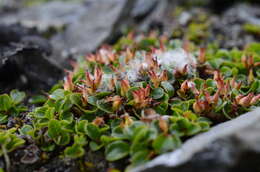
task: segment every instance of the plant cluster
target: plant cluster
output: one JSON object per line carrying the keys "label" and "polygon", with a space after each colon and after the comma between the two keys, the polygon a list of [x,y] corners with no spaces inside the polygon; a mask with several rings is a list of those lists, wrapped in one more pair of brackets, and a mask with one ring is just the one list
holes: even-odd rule
{"label": "plant cluster", "polygon": [[0,95],[0,125],[3,124],[7,123],[8,119],[8,117],[17,117],[19,116],[21,112],[23,112],[27,111],[27,107],[23,105],[22,104],[22,103],[25,98],[25,93],[17,90],[12,90],[14,91],[11,91],[10,95],[4,94]]}
{"label": "plant cluster", "polygon": [[[129,163],[128,169],[144,163],[160,154],[177,149],[183,141],[194,135],[208,130],[212,124],[216,124],[236,117],[260,105],[260,44],[251,44],[242,51],[235,49],[230,51],[220,50],[211,44],[206,48],[197,48],[187,43],[181,45],[179,41],[169,40],[163,36],[158,38],[154,33],[147,37],[143,36],[137,38],[130,34],[120,40],[114,47],[105,46],[95,53],[87,55],[72,63],[73,71],[68,71],[63,83],[55,86],[48,95],[46,101],[40,97],[31,101],[35,103],[44,102],[26,115],[33,120],[22,126],[17,126],[19,134],[31,138],[38,147],[44,152],[61,151],[64,157],[75,159],[84,156],[86,148],[92,151],[104,151],[105,156],[108,161],[116,161],[122,159]],[[15,112],[21,112],[20,103],[25,95],[15,90],[11,95],[1,95],[0,99],[1,105],[0,110],[4,119]],[[11,142],[12,147],[2,148],[0,152],[4,150],[11,151],[24,142],[15,134],[13,129],[1,130],[0,141],[6,142],[5,146]]]}

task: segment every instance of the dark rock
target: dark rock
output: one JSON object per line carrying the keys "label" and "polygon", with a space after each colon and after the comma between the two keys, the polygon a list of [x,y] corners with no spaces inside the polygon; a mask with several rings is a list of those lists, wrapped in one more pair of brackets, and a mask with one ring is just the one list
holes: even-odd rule
{"label": "dark rock", "polygon": [[13,42],[17,42],[21,40],[23,36],[27,35],[29,34],[29,30],[24,28],[19,25],[0,25],[1,30],[0,31],[0,35],[1,39],[0,40],[0,44],[4,44],[5,45]]}
{"label": "dark rock", "polygon": [[174,152],[162,155],[141,167],[131,170],[134,172],[153,172],[157,171],[164,172],[176,171],[181,172],[190,172],[194,171],[205,172],[243,172],[245,171],[256,172],[260,171],[259,165],[260,161],[260,116],[259,114],[260,108],[256,108],[255,110],[230,121],[218,125],[214,127],[208,132],[198,135],[184,143],[182,147]]}
{"label": "dark rock", "polygon": [[158,0],[137,0],[137,2],[136,2],[134,7],[131,13],[131,15],[135,18],[144,18],[149,15],[149,14],[153,12],[153,11],[156,7],[159,2]]}
{"label": "dark rock", "polygon": [[0,89],[1,87],[0,93],[7,92],[12,89],[16,89],[25,90],[29,92],[38,92],[41,90],[47,90],[61,78],[64,71],[50,60],[52,59],[47,58],[51,51],[51,47],[47,40],[35,35],[33,36],[28,36],[29,31],[20,26],[14,25],[9,26],[5,26],[1,27],[0,34],[3,38],[0,43]]}
{"label": "dark rock", "polygon": [[150,30],[157,29],[161,31],[165,29],[164,28],[167,24],[166,25],[167,19],[166,21],[166,16],[169,11],[168,7],[169,8],[170,8],[172,3],[169,2],[171,1],[165,0],[161,0],[153,3],[156,3],[155,7],[152,10],[144,19],[145,20],[138,21],[138,24],[137,31],[146,32]]}
{"label": "dark rock", "polygon": [[60,158],[58,156],[54,158],[50,161],[44,165],[40,166],[40,168],[34,171],[38,171],[40,172],[44,170],[47,170],[49,172],[75,172],[80,171],[79,166],[79,164],[75,162],[77,161],[68,160]]}

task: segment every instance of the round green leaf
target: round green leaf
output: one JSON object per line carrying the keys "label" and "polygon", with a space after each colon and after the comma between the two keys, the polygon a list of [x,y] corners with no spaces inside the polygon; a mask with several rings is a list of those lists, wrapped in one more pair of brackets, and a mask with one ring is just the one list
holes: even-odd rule
{"label": "round green leaf", "polygon": [[4,95],[0,95],[0,111],[8,111],[12,106],[12,99],[6,94],[2,94]]}
{"label": "round green leaf", "polygon": [[84,151],[83,147],[76,144],[72,145],[71,147],[67,147],[64,152],[67,157],[72,158],[78,158],[84,155],[85,151]]}
{"label": "round green leaf", "polygon": [[173,138],[171,136],[167,136],[162,134],[158,136],[154,141],[152,145],[156,152],[159,153],[163,153],[173,150],[175,147],[176,149],[176,143],[175,143]]}
{"label": "round green leaf", "polygon": [[90,123],[88,124],[87,125],[86,132],[89,137],[94,140],[98,140],[99,139],[101,135],[100,130],[97,126],[91,123]]}
{"label": "round green leaf", "polygon": [[120,140],[118,141],[113,142],[108,145],[107,146],[105,151],[106,159],[109,161],[115,161],[121,159],[125,157],[129,154],[129,148],[130,150],[129,144],[125,143],[127,142],[121,141]]}
{"label": "round green leaf", "polygon": [[151,97],[154,99],[159,99],[163,97],[164,93],[163,89],[161,88],[157,88],[153,89],[151,93]]}
{"label": "round green leaf", "polygon": [[56,89],[49,97],[52,99],[56,100],[63,99],[65,95],[65,90],[61,89]]}
{"label": "round green leaf", "polygon": [[169,97],[173,96],[174,94],[174,88],[169,82],[165,81],[161,82],[161,85],[167,93]]}
{"label": "round green leaf", "polygon": [[17,104],[21,103],[25,98],[26,96],[24,92],[21,92],[17,90],[12,90],[10,94],[10,96],[14,103]]}
{"label": "round green leaf", "polygon": [[34,104],[39,104],[43,103],[47,101],[47,98],[45,96],[41,95],[37,95],[35,96],[34,96],[29,99],[29,103]]}

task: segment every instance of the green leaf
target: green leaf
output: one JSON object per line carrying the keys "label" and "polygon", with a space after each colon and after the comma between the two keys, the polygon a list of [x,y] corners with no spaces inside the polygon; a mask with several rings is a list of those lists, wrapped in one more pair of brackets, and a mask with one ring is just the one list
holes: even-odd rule
{"label": "green leaf", "polygon": [[96,151],[100,149],[104,146],[103,144],[99,144],[93,141],[91,141],[89,145],[91,150],[94,151]]}
{"label": "green leaf", "polygon": [[200,78],[195,78],[194,81],[195,85],[197,89],[201,89],[204,83],[204,80]]}
{"label": "green leaf", "polygon": [[74,93],[70,95],[70,100],[72,104],[76,105],[80,105],[81,103],[81,94],[77,93]]}
{"label": "green leaf", "polygon": [[78,144],[74,144],[71,146],[66,148],[64,152],[66,154],[64,155],[70,158],[78,158],[83,156],[85,152],[82,146],[76,145]]}
{"label": "green leaf", "polygon": [[85,136],[81,135],[75,135],[74,138],[74,144],[80,145],[83,146],[87,144],[87,140],[86,140]]}
{"label": "green leaf", "polygon": [[61,132],[61,126],[58,120],[52,119],[54,120],[50,120],[48,127],[48,135],[53,139],[57,138],[57,136],[58,138]]}
{"label": "green leaf", "polygon": [[100,92],[95,95],[98,99],[101,99],[111,94],[111,92]]}
{"label": "green leaf", "polygon": [[50,152],[54,151],[54,150],[56,146],[56,145],[52,143],[54,142],[49,142],[51,143],[43,143],[45,144],[41,145],[41,148],[40,146],[41,150],[48,152]]}
{"label": "green leaf", "polygon": [[72,113],[69,111],[64,111],[66,112],[62,112],[59,117],[60,120],[65,120],[71,123],[72,121],[73,123],[73,113]]}
{"label": "green leaf", "polygon": [[46,102],[47,100],[47,99],[45,96],[41,95],[37,95],[35,96],[34,96],[29,99],[29,103],[34,104],[42,104]]}
{"label": "green leaf", "polygon": [[87,102],[88,100],[88,103],[94,106],[96,106],[96,101],[97,103],[98,99],[96,96],[89,96]]}
{"label": "green leaf", "polygon": [[124,132],[122,128],[123,127],[117,126],[112,129],[112,133],[111,136],[114,137],[123,139],[127,139],[128,137]]}
{"label": "green leaf", "polygon": [[55,108],[51,107],[50,107],[46,109],[44,117],[48,119],[53,119],[55,114]]}
{"label": "green leaf", "polygon": [[3,124],[8,122],[8,116],[3,114],[0,114],[0,124]]}
{"label": "green leaf", "polygon": [[220,70],[223,75],[227,77],[233,76],[232,75],[232,70],[228,67],[226,66],[222,66]]}
{"label": "green leaf", "polygon": [[33,127],[29,125],[24,125],[19,131],[21,134],[26,135],[31,135],[32,130],[33,132]]}
{"label": "green leaf", "polygon": [[4,95],[0,95],[0,111],[5,111],[5,112],[9,110],[12,106],[12,99],[6,94],[2,94]]}
{"label": "green leaf", "polygon": [[194,124],[190,123],[192,124],[188,127],[187,134],[189,136],[194,135],[200,132],[201,130],[201,128],[199,124]]}
{"label": "green leaf", "polygon": [[61,89],[57,89],[50,95],[49,96],[50,98],[56,100],[63,99],[65,96],[65,90]]}
{"label": "green leaf", "polygon": [[206,80],[206,84],[208,87],[212,87],[215,88],[216,86],[216,81],[212,79],[208,79]]}
{"label": "green leaf", "polygon": [[70,110],[73,105],[71,101],[69,96],[66,96],[66,98],[62,100],[61,99],[61,104],[58,110],[59,110],[59,112]]}
{"label": "green leaf", "polygon": [[147,127],[145,126],[141,126],[137,128],[136,128],[133,135],[132,143],[130,149],[130,153],[132,154],[137,151],[144,149],[147,145],[149,140],[149,132]]}
{"label": "green leaf", "polygon": [[98,140],[100,138],[101,134],[100,129],[95,125],[91,123],[89,123],[88,125],[87,123],[86,133],[90,138],[94,140]]}
{"label": "green leaf", "polygon": [[157,88],[153,89],[151,93],[151,97],[154,99],[159,99],[163,97],[164,96],[164,92],[162,88]]}
{"label": "green leaf", "polygon": [[70,136],[69,133],[68,133],[64,131],[65,132],[60,133],[60,135],[56,138],[52,140],[54,140],[56,144],[64,146],[65,145],[69,144],[70,140]]}
{"label": "green leaf", "polygon": [[169,97],[172,97],[174,94],[174,88],[169,82],[165,81],[164,81],[160,83],[162,84],[161,85],[163,88],[167,93]]}
{"label": "green leaf", "polygon": [[101,110],[107,113],[113,113],[113,111],[111,105],[109,103],[105,103],[101,100],[98,100],[97,103],[97,107]]}
{"label": "green leaf", "polygon": [[258,80],[254,81],[251,85],[250,88],[247,93],[248,94],[251,92],[255,92],[260,86],[260,81]]}
{"label": "green leaf", "polygon": [[35,118],[45,118],[45,114],[46,116],[45,112],[47,111],[48,107],[46,107],[42,106],[44,107],[39,107],[34,110],[33,115]]}
{"label": "green leaf", "polygon": [[130,150],[129,144],[123,141],[119,141],[121,140],[113,142],[109,144],[108,144],[105,150],[106,159],[109,161],[115,161],[121,159],[125,157],[129,154],[129,148]]}
{"label": "green leaf", "polygon": [[139,165],[144,163],[148,161],[149,160],[149,156],[150,152],[148,150],[144,149],[145,150],[141,150],[139,151],[134,153],[131,158],[131,163],[132,161],[133,165]]}
{"label": "green leaf", "polygon": [[25,142],[24,140],[20,138],[15,134],[16,130],[15,128],[12,128],[8,130],[0,130],[0,144],[1,146],[0,151],[0,155],[1,157],[4,153],[2,149],[3,148],[5,149],[7,153],[12,151],[24,144]]}
{"label": "green leaf", "polygon": [[17,90],[13,90],[10,92],[10,96],[14,103],[14,104],[18,104],[22,102],[25,98],[26,96],[24,92],[21,92]]}
{"label": "green leaf", "polygon": [[105,135],[102,135],[100,139],[103,144],[106,145],[114,141],[119,140],[120,140],[120,139],[113,137]]}
{"label": "green leaf", "polygon": [[76,132],[80,134],[81,132],[81,134],[85,134],[87,131],[87,127],[88,121],[86,120],[82,120],[78,121],[75,127]]}
{"label": "green leaf", "polygon": [[163,134],[159,135],[153,142],[152,145],[155,151],[160,154],[163,153],[170,151],[171,151],[176,148],[180,144],[171,136],[166,136]]}
{"label": "green leaf", "polygon": [[200,123],[199,121],[200,128],[201,126],[201,131],[206,131],[210,129],[210,124],[207,122],[201,121]]}

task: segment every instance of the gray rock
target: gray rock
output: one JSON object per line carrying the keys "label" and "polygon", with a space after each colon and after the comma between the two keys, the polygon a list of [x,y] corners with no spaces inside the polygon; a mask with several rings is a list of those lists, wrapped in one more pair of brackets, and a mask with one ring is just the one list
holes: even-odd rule
{"label": "gray rock", "polygon": [[31,28],[36,28],[38,31],[43,32],[47,32],[50,27],[59,28],[60,28],[76,21],[86,12],[86,10],[81,4],[77,3],[72,3],[55,1],[54,2],[50,2],[43,5],[35,6],[28,8],[21,9],[18,13],[14,13],[8,14],[2,17],[1,16],[0,22],[3,24],[8,25],[17,23],[21,23],[24,27]]}
{"label": "gray rock", "polygon": [[8,10],[16,10],[22,7],[22,4],[23,0],[1,0],[0,3],[0,14],[1,12],[1,11]]}
{"label": "gray rock", "polygon": [[236,5],[231,8],[224,13],[223,17],[228,19],[229,20],[225,20],[229,23],[240,22],[253,24],[258,25],[260,25],[260,13],[259,6],[255,6],[243,4],[238,4],[240,5]]}
{"label": "gray rock", "polygon": [[18,13],[13,13],[0,16],[0,23],[8,25],[16,23],[21,23],[22,26],[29,28],[36,28],[41,34],[49,33],[50,29],[54,29],[56,32],[51,35],[51,43],[54,49],[55,56],[59,62],[63,61],[60,56],[64,55],[64,58],[72,54],[82,54],[93,51],[103,43],[113,38],[114,34],[118,32],[121,28],[122,23],[126,23],[126,18],[130,13],[135,2],[135,0],[90,0],[81,3],[77,2],[63,2],[55,1],[28,8],[21,9]]}
{"label": "gray rock", "polygon": [[138,0],[135,4],[133,10],[132,9],[131,15],[134,17],[145,17],[145,16],[150,14],[157,5],[160,2],[157,0]]}
{"label": "gray rock", "polygon": [[180,20],[178,22],[183,26],[184,26],[188,23],[191,18],[192,17],[190,13],[186,11],[182,12],[178,20]]}
{"label": "gray rock", "polygon": [[57,36],[53,37],[52,42],[53,46],[58,50],[67,50],[66,54],[67,53],[85,53],[93,51],[105,41],[111,39],[114,33],[118,32],[119,26],[123,20],[130,12],[132,8],[134,1],[130,0],[92,0],[87,2],[86,9],[85,13],[76,20],[71,24],[67,26],[66,30],[62,33],[58,34]]}
{"label": "gray rock", "polygon": [[207,132],[194,137],[189,140],[179,149],[171,153],[165,154],[158,157],[143,166],[137,168],[131,171],[134,172],[153,172],[157,171],[164,172],[176,171],[181,172],[190,172],[194,171],[205,172],[234,172],[241,171],[260,172],[260,165],[259,167],[260,160],[260,108],[257,108],[253,111],[245,114],[233,120],[217,125]]}
{"label": "gray rock", "polygon": [[139,23],[138,28],[137,30],[142,32],[146,32],[152,28],[152,25],[156,25],[156,24],[160,25],[164,25],[165,19],[165,15],[168,11],[168,7],[170,6],[170,2],[167,0],[159,0],[161,1],[157,2],[155,7],[152,11],[144,20]]}
{"label": "gray rock", "polygon": [[212,25],[213,33],[212,35],[216,34],[217,35],[223,35],[222,37],[221,46],[227,48],[239,47],[240,48],[244,47],[247,44],[253,42],[258,42],[260,38],[252,34],[248,33],[243,29],[243,25],[247,23],[253,24],[260,25],[260,8],[259,6],[255,6],[243,4],[239,4],[241,5],[236,5],[232,7],[225,12],[221,16],[212,18]]}

